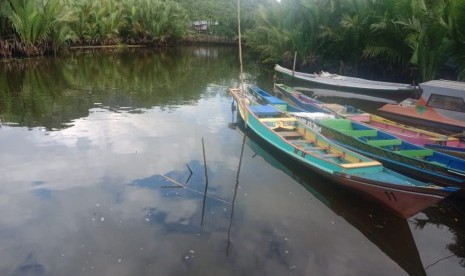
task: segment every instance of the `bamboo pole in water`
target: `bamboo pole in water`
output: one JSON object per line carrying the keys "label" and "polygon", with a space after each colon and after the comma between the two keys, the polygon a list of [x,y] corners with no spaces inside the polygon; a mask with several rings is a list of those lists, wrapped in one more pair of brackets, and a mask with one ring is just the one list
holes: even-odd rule
{"label": "bamboo pole in water", "polygon": [[295,73],[296,59],[297,55],[297,51],[296,50],[294,55],[293,66],[292,75],[293,77]]}
{"label": "bamboo pole in water", "polygon": [[237,11],[238,29],[238,42],[239,52],[240,70],[240,77],[241,87],[242,91],[245,91],[244,88],[243,72],[242,53],[242,49],[241,44],[242,46],[241,39],[241,29],[240,10],[240,0],[238,0],[237,3]]}
{"label": "bamboo pole in water", "polygon": [[203,202],[202,209],[201,224],[201,228],[203,225],[204,217],[205,205],[207,193],[208,187],[208,180],[207,167],[205,151],[204,140],[202,136],[202,142],[203,156],[204,164],[205,182],[206,180],[205,187]]}
{"label": "bamboo pole in water", "polygon": [[229,253],[232,245],[231,240],[231,233],[234,210],[237,193],[238,188],[239,184],[239,178],[242,161],[243,157],[245,141],[246,141],[246,135],[244,132],[243,138],[240,156],[239,161],[239,163],[236,176],[236,181],[232,203],[228,230],[228,237],[226,249],[226,255],[229,256]]}

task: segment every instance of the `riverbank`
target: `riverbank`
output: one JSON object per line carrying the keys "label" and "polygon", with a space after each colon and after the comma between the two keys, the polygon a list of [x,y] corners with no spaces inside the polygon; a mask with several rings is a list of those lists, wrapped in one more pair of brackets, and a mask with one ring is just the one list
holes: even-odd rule
{"label": "riverbank", "polygon": [[[236,40],[228,37],[203,34],[195,34],[186,36],[174,43],[156,44],[149,44],[145,43],[137,44],[126,44],[122,43],[105,45],[71,45],[68,47],[62,47],[57,52],[45,51],[46,50],[38,51],[35,56],[44,56],[60,54],[70,51],[90,49],[104,49],[127,48],[152,48],[171,47],[179,45],[197,45],[201,44],[208,45],[233,45],[237,43]],[[7,61],[16,58],[20,58],[24,57],[24,54],[17,54],[21,52],[15,48],[17,46],[13,41],[0,39],[0,61]]]}
{"label": "riverbank", "polygon": [[195,34],[197,35],[193,35],[187,36],[182,39],[181,44],[203,44],[222,45],[233,45],[238,44],[236,40],[231,38],[222,36],[218,36],[202,34]]}

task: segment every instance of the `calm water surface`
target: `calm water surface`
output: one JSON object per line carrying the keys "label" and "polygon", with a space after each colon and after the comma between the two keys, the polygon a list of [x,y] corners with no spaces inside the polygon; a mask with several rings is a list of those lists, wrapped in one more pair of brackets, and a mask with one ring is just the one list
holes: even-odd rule
{"label": "calm water surface", "polygon": [[[226,89],[237,86],[239,68],[235,48],[207,48],[197,47],[157,51],[147,50],[78,54],[56,59],[36,59],[0,64],[0,275],[465,275],[465,209],[458,199],[444,202],[407,220],[399,218],[360,196],[307,172],[291,160],[275,153],[257,137],[244,131],[231,111],[232,100]],[[271,89],[272,72],[262,71],[255,64],[245,64],[247,82]]]}

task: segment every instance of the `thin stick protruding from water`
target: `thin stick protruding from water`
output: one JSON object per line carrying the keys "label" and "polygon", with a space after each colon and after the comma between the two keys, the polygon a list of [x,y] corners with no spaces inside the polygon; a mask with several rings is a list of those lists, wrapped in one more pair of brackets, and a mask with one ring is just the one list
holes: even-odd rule
{"label": "thin stick protruding from water", "polygon": [[231,235],[232,223],[234,211],[235,202],[237,194],[237,192],[239,184],[239,178],[242,160],[243,156],[244,148],[246,137],[245,133],[244,133],[239,163],[237,172],[236,177],[236,182],[234,190],[233,200],[232,202],[230,218],[228,230],[228,240],[226,250],[226,255],[229,256],[229,252],[231,247]]}
{"label": "thin stick protruding from water", "polygon": [[202,143],[203,155],[204,163],[205,181],[206,179],[205,188],[203,202],[202,210],[201,223],[201,228],[203,225],[204,215],[206,199],[208,186],[208,180],[207,167],[205,149],[204,143],[204,139],[202,136]]}

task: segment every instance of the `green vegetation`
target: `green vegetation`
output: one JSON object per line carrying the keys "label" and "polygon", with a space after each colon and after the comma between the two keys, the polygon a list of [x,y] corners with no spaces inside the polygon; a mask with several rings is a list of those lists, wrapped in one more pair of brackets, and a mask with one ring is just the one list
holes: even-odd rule
{"label": "green vegetation", "polygon": [[442,70],[443,74],[448,73],[445,77],[465,79],[465,0],[353,0],[349,1],[329,0],[281,0],[280,4],[273,5],[258,12],[256,27],[246,32],[245,39],[248,45],[259,54],[262,61],[270,63],[282,63],[288,67],[292,66],[294,50],[298,52],[298,66],[302,69],[312,71],[339,69],[339,73],[357,75],[362,71],[363,75],[378,75],[414,79],[424,81],[436,78],[436,70]]}
{"label": "green vegetation", "polygon": [[175,1],[161,0],[104,0],[100,1],[86,0],[7,0],[0,6],[0,56],[20,55],[29,56],[38,55],[48,52],[56,52],[59,48],[69,45],[111,45],[123,43],[134,44],[163,45],[171,43],[182,37],[190,27],[185,8]]}
{"label": "green vegetation", "polygon": [[[465,79],[465,0],[280,0],[241,0],[241,18],[245,44],[257,54],[261,62],[269,64],[280,63],[288,67],[292,66],[294,52],[298,53],[297,67],[305,71],[330,70],[349,75],[362,75],[366,77],[382,76],[395,80],[424,81],[438,77]],[[208,31],[201,34],[236,38],[237,28],[236,14],[237,2],[227,0],[5,0],[0,5],[0,57],[40,55],[46,53],[56,53],[67,46],[90,45],[140,44],[156,46],[175,45],[184,38],[196,33],[192,25],[193,21],[206,21],[209,25]]]}

